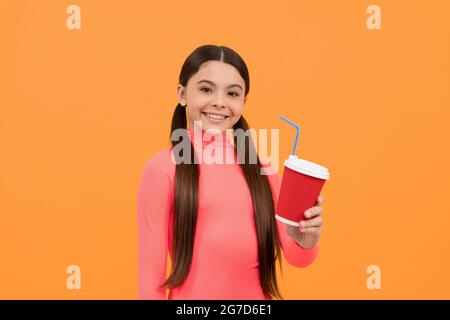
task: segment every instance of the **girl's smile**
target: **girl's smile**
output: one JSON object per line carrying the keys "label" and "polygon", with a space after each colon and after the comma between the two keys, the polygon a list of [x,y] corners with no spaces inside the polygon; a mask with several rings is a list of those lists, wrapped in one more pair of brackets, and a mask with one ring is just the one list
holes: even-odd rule
{"label": "girl's smile", "polygon": [[200,113],[204,116],[202,118],[206,119],[211,122],[217,124],[219,124],[225,121],[229,116],[221,114],[215,113],[210,113],[202,112]]}

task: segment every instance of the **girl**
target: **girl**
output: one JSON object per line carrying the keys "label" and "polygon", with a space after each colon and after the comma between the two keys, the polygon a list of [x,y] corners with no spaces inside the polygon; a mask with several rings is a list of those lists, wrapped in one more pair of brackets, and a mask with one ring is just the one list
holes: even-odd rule
{"label": "girl", "polygon": [[[299,227],[293,227],[274,219],[280,184],[278,175],[266,175],[259,173],[267,168],[268,164],[262,163],[258,157],[256,163],[236,163],[236,135],[233,140],[227,138],[226,129],[250,129],[242,114],[250,86],[248,70],[244,61],[234,50],[223,46],[205,45],[194,50],[187,58],[182,67],[177,88],[178,103],[172,118],[171,133],[178,129],[187,129],[191,161],[184,163],[174,162],[174,150],[178,143],[172,139],[172,147],[158,152],[145,163],[139,187],[137,203],[138,233],[138,277],[139,299],[165,299],[166,288],[170,289],[168,299],[282,299],[277,283],[275,263],[278,258],[281,270],[281,248],[287,261],[293,266],[305,267],[311,264],[317,255],[322,222],[322,197],[319,196],[316,206],[305,211],[306,221]],[[198,162],[198,156],[206,147],[234,155],[233,163],[222,164]],[[245,139],[245,160],[254,149],[251,139]],[[200,143],[195,143],[194,134],[199,122],[202,126]],[[167,256],[169,252],[172,263],[171,273],[166,280]],[[216,129],[214,135],[209,129]]]}

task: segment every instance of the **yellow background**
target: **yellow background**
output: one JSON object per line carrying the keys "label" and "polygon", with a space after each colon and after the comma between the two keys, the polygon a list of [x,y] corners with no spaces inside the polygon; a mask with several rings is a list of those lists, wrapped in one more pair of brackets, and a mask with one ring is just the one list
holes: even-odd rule
{"label": "yellow background", "polygon": [[[280,161],[290,154],[294,131],[278,118],[279,113],[298,122],[302,128],[297,155],[328,166],[332,178],[324,187],[324,225],[318,259],[309,268],[299,269],[284,263],[284,278],[279,280],[282,292],[287,299],[371,299],[450,298],[450,208],[447,200],[449,187],[450,28],[448,23],[450,2],[445,1],[197,1],[102,1],[9,0],[0,2],[0,176],[1,180],[0,199],[0,299],[137,299],[137,229],[135,216],[137,187],[144,161],[169,144],[170,120],[176,104],[176,85],[182,63],[191,51],[203,44],[225,45],[234,49],[244,58],[250,70],[251,88],[244,115],[253,128],[280,128]],[[81,266],[81,290],[66,289],[66,267],[72,264]],[[367,7],[372,4],[380,5],[382,30],[370,30],[366,27]],[[72,3],[81,7],[81,30],[68,30],[66,9]],[[368,290],[366,267],[377,264],[381,269],[381,290]]]}

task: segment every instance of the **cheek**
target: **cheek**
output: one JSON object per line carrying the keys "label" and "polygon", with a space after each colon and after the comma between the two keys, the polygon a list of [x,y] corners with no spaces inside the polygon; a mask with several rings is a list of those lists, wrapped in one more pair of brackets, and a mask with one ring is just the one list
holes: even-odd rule
{"label": "cheek", "polygon": [[186,110],[188,118],[192,120],[198,120],[201,116],[200,108],[196,106],[189,105]]}
{"label": "cheek", "polygon": [[200,113],[204,106],[204,102],[200,99],[191,99],[188,104],[188,113],[189,111],[191,115],[197,114],[201,114]]}
{"label": "cheek", "polygon": [[191,109],[191,113],[193,113],[200,114],[202,107],[201,105],[194,105],[190,107]]}
{"label": "cheek", "polygon": [[191,108],[193,112],[200,112],[201,110],[208,102],[207,98],[203,95],[196,93],[198,92],[193,92],[191,91],[187,94],[188,102],[187,100],[188,107],[190,107]]}
{"label": "cheek", "polygon": [[239,118],[241,115],[244,109],[244,105],[240,104],[237,104],[230,106],[230,108],[233,114],[233,118]]}

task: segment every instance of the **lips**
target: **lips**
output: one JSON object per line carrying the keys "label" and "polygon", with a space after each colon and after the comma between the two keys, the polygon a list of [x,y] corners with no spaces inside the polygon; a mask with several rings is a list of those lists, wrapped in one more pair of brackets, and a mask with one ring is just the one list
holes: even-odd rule
{"label": "lips", "polygon": [[213,120],[220,121],[224,120],[229,117],[229,116],[222,114],[214,113],[204,112],[200,112],[204,115],[209,119]]}

